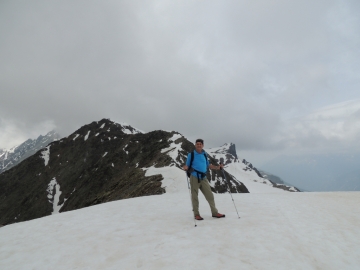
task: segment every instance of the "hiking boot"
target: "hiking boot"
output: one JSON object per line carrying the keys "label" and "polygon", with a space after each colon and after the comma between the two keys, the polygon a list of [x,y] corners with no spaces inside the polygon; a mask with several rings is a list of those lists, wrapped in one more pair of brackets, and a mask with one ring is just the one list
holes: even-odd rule
{"label": "hiking boot", "polygon": [[226,216],[223,214],[217,213],[217,214],[212,216],[212,217],[219,218],[223,218]]}
{"label": "hiking boot", "polygon": [[196,215],[195,218],[197,220],[203,220],[203,219],[200,215]]}

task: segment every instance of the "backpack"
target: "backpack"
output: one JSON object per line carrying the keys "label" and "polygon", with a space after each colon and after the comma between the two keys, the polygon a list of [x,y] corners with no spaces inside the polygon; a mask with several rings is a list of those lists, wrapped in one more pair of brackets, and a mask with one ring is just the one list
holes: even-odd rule
{"label": "backpack", "polygon": [[[201,179],[205,177],[206,173],[198,171],[192,168],[192,164],[194,159],[194,152],[195,150],[191,152],[191,154],[190,165],[186,173],[189,178],[190,176],[193,171],[197,172],[197,176],[199,183],[200,181],[200,177],[201,175]],[[207,161],[207,156],[205,150],[204,152],[204,156]]]}

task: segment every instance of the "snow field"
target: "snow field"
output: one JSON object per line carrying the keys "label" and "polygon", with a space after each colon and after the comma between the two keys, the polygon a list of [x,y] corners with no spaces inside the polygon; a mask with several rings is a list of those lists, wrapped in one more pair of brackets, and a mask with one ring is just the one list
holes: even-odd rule
{"label": "snow field", "polygon": [[7,269],[183,269],[229,269],[357,269],[360,264],[360,237],[358,230],[360,223],[360,209],[348,206],[360,205],[359,192],[319,193],[239,194],[232,194],[242,219],[238,219],[230,194],[215,194],[215,201],[220,212],[226,214],[226,218],[220,219],[212,218],[208,204],[200,194],[200,211],[205,220],[197,222],[198,227],[194,227],[189,195],[183,192],[143,197],[112,202],[34,220],[11,225],[0,228],[0,269]]}

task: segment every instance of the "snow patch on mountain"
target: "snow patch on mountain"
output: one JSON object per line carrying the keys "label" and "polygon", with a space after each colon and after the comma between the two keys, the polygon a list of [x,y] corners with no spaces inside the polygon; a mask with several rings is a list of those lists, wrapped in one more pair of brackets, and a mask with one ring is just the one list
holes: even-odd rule
{"label": "snow patch on mountain", "polygon": [[14,153],[16,149],[18,146],[14,146],[16,147],[12,147],[8,152],[10,154]]}
{"label": "snow patch on mountain", "polygon": [[80,135],[81,134],[76,134],[76,135],[73,139],[74,142]]}
{"label": "snow patch on mountain", "polygon": [[45,166],[47,166],[50,158],[50,146],[46,147],[44,151],[41,152],[41,156],[44,160]]}
{"label": "snow patch on mountain", "polygon": [[128,153],[129,152],[125,150],[128,145],[129,144],[126,144],[123,149],[123,150],[127,155]]}
{"label": "snow patch on mountain", "polygon": [[64,200],[63,204],[59,205],[59,201],[61,193],[60,186],[55,177],[53,178],[52,178],[48,186],[47,191],[48,195],[47,196],[49,202],[52,203],[53,207],[53,211],[52,214],[57,214],[65,203],[66,199]]}
{"label": "snow patch on mountain", "polygon": [[90,129],[86,135],[85,135],[84,140],[85,142],[88,138],[90,133]]}
{"label": "snow patch on mountain", "polygon": [[126,134],[132,134],[145,133],[145,132],[139,129],[135,128],[124,122],[120,123],[120,124],[122,127],[122,131]]}
{"label": "snow patch on mountain", "polygon": [[161,153],[165,153],[172,158],[172,159],[177,165],[181,167],[183,164],[177,160],[178,156],[182,153],[179,152],[182,151],[182,143],[175,143],[176,140],[183,137],[181,134],[175,134],[167,141],[171,142],[170,146],[161,150]]}

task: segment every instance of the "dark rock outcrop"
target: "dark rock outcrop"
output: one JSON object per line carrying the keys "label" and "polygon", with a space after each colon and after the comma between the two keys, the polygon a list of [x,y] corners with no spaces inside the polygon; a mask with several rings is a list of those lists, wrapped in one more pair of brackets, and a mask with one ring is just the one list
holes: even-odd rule
{"label": "dark rock outcrop", "polygon": [[237,156],[235,144],[231,143],[230,144],[230,145],[228,153],[234,156],[236,160],[237,158],[238,160],[238,156]]}

